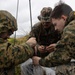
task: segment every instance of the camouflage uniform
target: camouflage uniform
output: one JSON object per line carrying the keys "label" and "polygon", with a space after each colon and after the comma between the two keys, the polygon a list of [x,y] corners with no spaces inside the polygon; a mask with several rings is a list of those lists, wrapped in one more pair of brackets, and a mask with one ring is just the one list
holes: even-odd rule
{"label": "camouflage uniform", "polygon": [[[50,13],[51,15],[52,9],[49,7],[44,7],[41,11],[41,13],[39,17],[38,15],[38,19],[41,21],[37,23],[32,27],[32,29],[30,33],[30,37],[35,37],[38,45],[49,46],[51,44],[55,43],[59,40],[61,36],[59,32],[58,34],[58,31],[55,31],[54,27],[51,22],[50,17]],[[43,53],[41,54],[38,50],[37,54],[38,56],[43,57],[44,57],[49,54],[49,52]],[[48,28],[44,28],[43,22],[49,22],[50,26]]]}
{"label": "camouflage uniform", "polygon": [[[58,66],[57,68],[56,71],[57,75],[75,75],[75,63],[73,62],[72,64],[71,59],[75,59],[75,12],[72,11],[69,15],[69,16],[66,22],[66,26],[63,31],[61,38],[62,39],[58,42],[57,43],[56,47],[54,52],[50,53],[48,56],[43,59],[41,59],[39,63],[44,66],[53,67],[51,66]],[[62,65],[60,66],[57,65]]]}
{"label": "camouflage uniform", "polygon": [[[14,46],[7,42],[6,41],[5,43],[3,38],[0,38],[0,75],[14,75],[13,72],[13,70],[14,66],[15,66],[25,61],[29,58],[33,56],[34,51],[33,50],[28,44],[24,43],[20,45],[16,45]],[[15,19],[9,12],[5,11],[1,10],[3,11],[0,11],[0,34],[3,32],[5,32],[11,29],[13,29],[15,32],[17,29],[17,24]]]}
{"label": "camouflage uniform", "polygon": [[[8,43],[4,43],[4,44],[0,43],[0,69],[2,69],[0,70],[1,73],[0,74],[3,73],[3,69],[6,69],[7,71],[10,72],[11,67],[19,64],[23,62],[29,58],[33,56],[33,51],[31,47],[29,47],[30,46],[24,43],[24,44],[20,45],[20,46],[15,46],[14,48],[11,44]],[[8,73],[8,75],[10,74]],[[1,70],[2,70],[2,73]],[[12,73],[11,73],[12,74]],[[2,74],[3,75],[3,74]]]}
{"label": "camouflage uniform", "polygon": [[[53,25],[51,23],[51,25],[47,30],[45,29],[44,28],[41,22],[36,23],[33,27],[31,32],[30,33],[30,37],[36,37],[37,44],[41,45],[48,46],[51,44],[56,43],[60,38],[60,34],[56,31],[55,30]],[[41,57],[44,57],[50,53],[48,52],[44,54],[45,53],[42,54],[39,52],[36,54]]]}

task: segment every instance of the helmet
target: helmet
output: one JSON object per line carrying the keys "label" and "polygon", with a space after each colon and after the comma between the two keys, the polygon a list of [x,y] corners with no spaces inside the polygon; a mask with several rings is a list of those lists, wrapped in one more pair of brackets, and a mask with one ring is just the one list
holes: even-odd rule
{"label": "helmet", "polygon": [[8,30],[13,29],[15,32],[17,29],[17,24],[16,20],[9,12],[2,10],[0,10],[0,34],[2,32],[6,32]]}
{"label": "helmet", "polygon": [[50,7],[44,7],[41,11],[40,16],[37,17],[39,18],[37,19],[42,20],[46,22],[49,22],[50,21],[50,17],[52,10],[52,8]]}

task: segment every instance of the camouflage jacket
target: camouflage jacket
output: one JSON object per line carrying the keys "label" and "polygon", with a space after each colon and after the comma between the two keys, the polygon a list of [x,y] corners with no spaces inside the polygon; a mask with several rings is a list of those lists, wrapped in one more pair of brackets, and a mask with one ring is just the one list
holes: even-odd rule
{"label": "camouflage jacket", "polygon": [[63,31],[63,33],[61,37],[61,41],[60,39],[58,43],[57,41],[57,45],[54,52],[50,53],[48,56],[43,59],[41,59],[39,63],[44,66],[49,66],[47,67],[55,66],[63,64],[65,64],[69,63],[71,59],[75,59],[75,12],[72,11],[69,16],[66,22],[67,25],[65,27]]}
{"label": "camouflage jacket", "polygon": [[46,29],[44,28],[41,22],[36,23],[32,28],[32,31],[30,33],[30,37],[35,37],[37,42],[39,45],[43,45],[47,46],[53,43],[56,43],[60,38],[59,33],[56,31],[55,30],[52,24],[48,29]]}
{"label": "camouflage jacket", "polygon": [[[56,43],[60,38],[60,34],[56,31],[55,30],[53,25],[52,25],[47,29],[44,28],[41,22],[36,23],[32,28],[32,31],[30,33],[30,37],[35,37],[37,42],[37,44],[41,45],[48,46],[51,44]],[[48,52],[44,54],[45,53],[42,54],[38,52],[38,54],[37,52],[38,56],[40,56],[44,57],[50,53]]]}
{"label": "camouflage jacket", "polygon": [[[4,72],[3,70],[5,69],[9,71],[10,73],[11,70],[9,69],[13,69],[11,68],[25,61],[29,58],[33,56],[34,52],[33,50],[28,44],[24,43],[20,45],[15,45],[14,47],[9,43],[3,43],[3,42],[0,38],[0,74],[4,75],[3,71]],[[10,75],[14,75],[12,74],[7,74]]]}

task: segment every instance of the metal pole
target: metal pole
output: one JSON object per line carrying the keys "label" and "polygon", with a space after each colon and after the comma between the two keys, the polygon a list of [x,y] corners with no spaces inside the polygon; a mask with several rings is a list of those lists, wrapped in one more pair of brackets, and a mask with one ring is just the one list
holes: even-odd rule
{"label": "metal pole", "polygon": [[31,28],[32,31],[32,18],[31,7],[31,0],[29,0],[29,4],[30,16]]}
{"label": "metal pole", "polygon": [[[16,22],[18,18],[18,14],[19,4],[19,0],[17,0],[17,5],[16,16]],[[15,46],[16,38],[16,32],[15,30],[14,37],[14,44]]]}
{"label": "metal pole", "polygon": [[62,3],[62,0],[60,0],[60,3]]}
{"label": "metal pole", "polygon": [[18,18],[18,14],[19,4],[19,0],[17,0],[17,6],[16,17],[16,21]]}

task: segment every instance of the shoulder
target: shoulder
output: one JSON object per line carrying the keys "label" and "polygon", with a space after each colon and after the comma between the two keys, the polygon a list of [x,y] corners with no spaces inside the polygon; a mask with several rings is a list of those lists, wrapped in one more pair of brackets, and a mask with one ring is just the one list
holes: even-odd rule
{"label": "shoulder", "polygon": [[37,22],[36,25],[35,23],[33,27],[39,27],[41,24],[41,22]]}
{"label": "shoulder", "polygon": [[0,44],[0,50],[4,50],[3,51],[7,49],[11,44],[7,42],[5,43]]}
{"label": "shoulder", "polygon": [[64,29],[63,32],[62,37],[66,38],[70,38],[71,39],[75,38],[75,20],[71,21]]}
{"label": "shoulder", "polygon": [[75,31],[75,20],[72,20],[72,21],[68,23],[68,24],[64,29],[65,33],[67,31]]}
{"label": "shoulder", "polygon": [[39,29],[41,25],[41,22],[39,22],[35,24],[34,25],[32,28],[32,30],[37,29]]}

